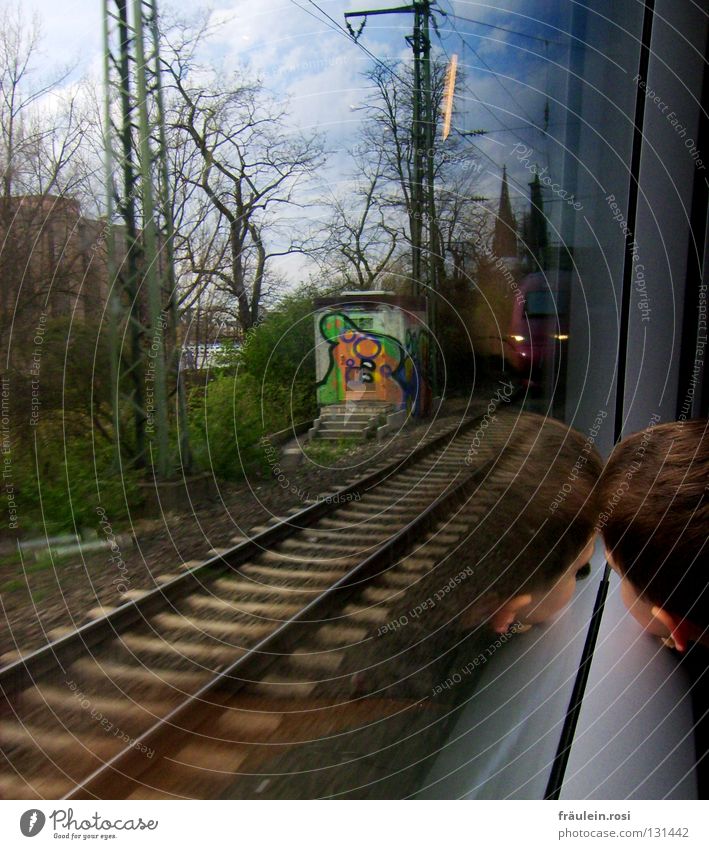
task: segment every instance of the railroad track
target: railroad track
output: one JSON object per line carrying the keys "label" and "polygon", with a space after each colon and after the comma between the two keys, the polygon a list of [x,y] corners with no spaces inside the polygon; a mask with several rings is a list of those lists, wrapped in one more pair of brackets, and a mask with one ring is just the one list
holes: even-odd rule
{"label": "railroad track", "polygon": [[[362,662],[348,647],[364,644],[392,613],[396,596],[449,553],[465,532],[465,521],[451,522],[445,518],[478,472],[466,465],[470,431],[478,420],[473,417],[452,430],[436,434],[417,449],[331,494],[331,500],[318,502],[144,594],[127,598],[126,603],[1,670],[0,736],[5,763],[0,788],[3,798],[133,798],[264,794],[263,779],[232,784],[243,764],[267,764],[275,751],[290,752],[308,727],[315,741],[356,725],[358,715],[408,717],[420,698],[342,698],[340,683],[328,687],[327,680],[353,682]],[[303,723],[303,712],[316,711]]]}

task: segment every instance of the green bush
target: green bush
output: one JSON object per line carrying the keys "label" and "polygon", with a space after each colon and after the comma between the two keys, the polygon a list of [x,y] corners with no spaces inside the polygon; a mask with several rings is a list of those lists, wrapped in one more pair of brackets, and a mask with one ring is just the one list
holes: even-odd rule
{"label": "green bush", "polygon": [[[314,417],[317,409],[315,392],[314,335],[311,298],[295,295],[287,298],[274,310],[266,315],[265,319],[248,333],[237,357],[238,374],[246,373],[261,382],[267,402],[271,400],[280,404],[285,400],[286,407],[281,418],[282,428]],[[268,412],[276,418],[276,411],[267,408]]]}
{"label": "green bush", "polygon": [[190,436],[195,462],[200,468],[209,469],[219,478],[239,479],[249,467],[266,465],[264,453],[258,443],[262,437],[314,418],[316,411],[314,380],[312,305],[310,298],[291,295],[247,333],[240,348],[223,352],[214,369],[214,379],[193,391],[190,397]]}
{"label": "green bush", "polygon": [[245,468],[259,461],[258,441],[263,434],[258,399],[258,385],[247,375],[241,376],[222,374],[191,396],[190,413],[190,438],[195,462],[199,468],[211,470],[217,478],[236,479],[243,475]]}
{"label": "green bush", "polygon": [[112,523],[119,524],[139,505],[138,472],[125,468],[120,473],[115,469],[113,448],[103,441],[93,445],[88,435],[91,429],[87,422],[84,440],[76,437],[76,422],[72,423],[72,434],[66,434],[60,416],[55,414],[44,418],[33,431],[34,439],[26,444],[21,451],[17,444],[12,454],[12,480],[18,504],[18,530],[31,533],[38,531],[49,534],[79,531],[84,528],[95,528],[97,524],[97,508],[104,508]]}

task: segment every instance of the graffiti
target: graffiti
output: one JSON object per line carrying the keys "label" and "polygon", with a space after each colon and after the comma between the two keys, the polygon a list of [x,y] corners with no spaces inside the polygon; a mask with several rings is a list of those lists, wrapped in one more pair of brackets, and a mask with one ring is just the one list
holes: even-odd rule
{"label": "graffiti", "polygon": [[318,326],[321,337],[328,344],[328,359],[324,374],[317,384],[318,402],[323,405],[347,401],[382,401],[394,404],[396,408],[412,411],[414,415],[420,415],[427,411],[430,398],[430,389],[426,380],[429,346],[428,335],[425,330],[407,330],[405,347],[395,336],[360,327],[346,314],[340,311],[327,313],[320,318]]}
{"label": "graffiti", "polygon": [[406,355],[399,341],[390,336],[361,329],[345,313],[335,312],[323,315],[319,323],[321,336],[329,344],[329,366],[325,375],[318,385],[318,399],[321,404],[334,403],[345,400],[350,396],[366,396],[376,400],[400,402],[401,391],[396,382],[396,376]]}

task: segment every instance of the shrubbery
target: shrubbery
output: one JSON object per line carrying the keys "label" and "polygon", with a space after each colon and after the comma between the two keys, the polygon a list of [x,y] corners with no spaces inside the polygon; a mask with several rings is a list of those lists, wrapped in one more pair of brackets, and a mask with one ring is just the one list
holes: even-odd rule
{"label": "shrubbery", "polygon": [[17,506],[18,530],[54,534],[97,527],[96,508],[102,507],[113,523],[123,521],[139,501],[137,472],[126,468],[121,475],[115,470],[113,447],[103,440],[93,444],[90,438],[90,424],[86,420],[83,439],[77,437],[78,422],[74,418],[69,429],[65,418],[72,419],[71,414],[55,413],[43,416],[39,424],[30,431],[30,440],[14,441],[11,455],[10,478]]}
{"label": "shrubbery", "polygon": [[316,414],[314,373],[312,302],[308,296],[290,296],[247,333],[241,348],[223,353],[213,372],[213,379],[192,391],[190,398],[190,438],[196,463],[200,468],[212,470],[217,477],[237,480],[249,467],[265,464],[265,458],[258,444],[261,437],[313,419]]}
{"label": "shrubbery", "polygon": [[[144,470],[133,470],[127,461],[119,472],[116,468],[110,420],[108,369],[101,367],[109,355],[103,339],[96,340],[96,329],[54,321],[45,336],[41,373],[41,406],[36,426],[27,428],[26,421],[17,421],[9,440],[10,475],[4,482],[12,487],[18,527],[12,529],[11,537],[18,531],[51,535],[97,527],[96,507],[102,507],[112,523],[119,523],[140,507],[139,481],[147,476]],[[247,471],[268,465],[259,443],[261,437],[312,419],[316,415],[311,298],[292,295],[268,313],[264,320],[250,331],[241,347],[225,354],[207,382],[189,390],[189,429],[195,471],[210,470],[218,479],[239,480]],[[12,375],[12,408],[26,410],[31,387],[27,374]],[[178,460],[177,445],[172,445],[173,460]]]}
{"label": "shrubbery", "polygon": [[2,375],[7,389],[7,413],[2,436],[4,468],[8,475],[3,481],[17,506],[17,520],[0,523],[12,539],[19,533],[50,535],[97,527],[96,508],[102,506],[114,521],[123,521],[139,501],[136,472],[126,468],[122,476],[116,470],[111,439],[110,376],[108,343],[100,323],[89,324],[62,317],[44,321],[41,337],[18,340],[15,352],[17,361],[24,365]]}

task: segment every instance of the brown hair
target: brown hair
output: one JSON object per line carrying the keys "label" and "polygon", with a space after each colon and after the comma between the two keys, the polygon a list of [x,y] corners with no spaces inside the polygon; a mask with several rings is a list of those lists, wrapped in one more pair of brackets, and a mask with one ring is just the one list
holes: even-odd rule
{"label": "brown hair", "polygon": [[470,530],[453,554],[440,563],[423,584],[422,593],[434,592],[449,575],[469,568],[470,574],[463,583],[466,591],[447,594],[448,617],[463,614],[467,623],[480,623],[492,615],[501,604],[517,595],[549,589],[576,560],[593,535],[598,519],[596,487],[603,463],[591,439],[560,422],[535,414],[499,410],[484,432],[471,432],[471,441],[476,446],[472,465],[481,468],[474,489],[456,511],[455,522],[464,521]]}
{"label": "brown hair", "polygon": [[580,554],[593,534],[598,518],[595,488],[602,469],[602,461],[591,439],[556,420],[534,414],[507,412],[499,415],[490,437],[501,444],[501,452],[494,462],[487,478],[471,502],[478,520],[470,540],[474,543],[478,590],[506,598],[517,594],[551,586]]}
{"label": "brown hair", "polygon": [[644,598],[669,612],[703,628],[709,627],[709,565],[706,545],[709,526],[709,436],[707,419],[662,424],[632,435],[616,446],[603,471],[599,491],[602,507],[599,526],[615,565]]}

